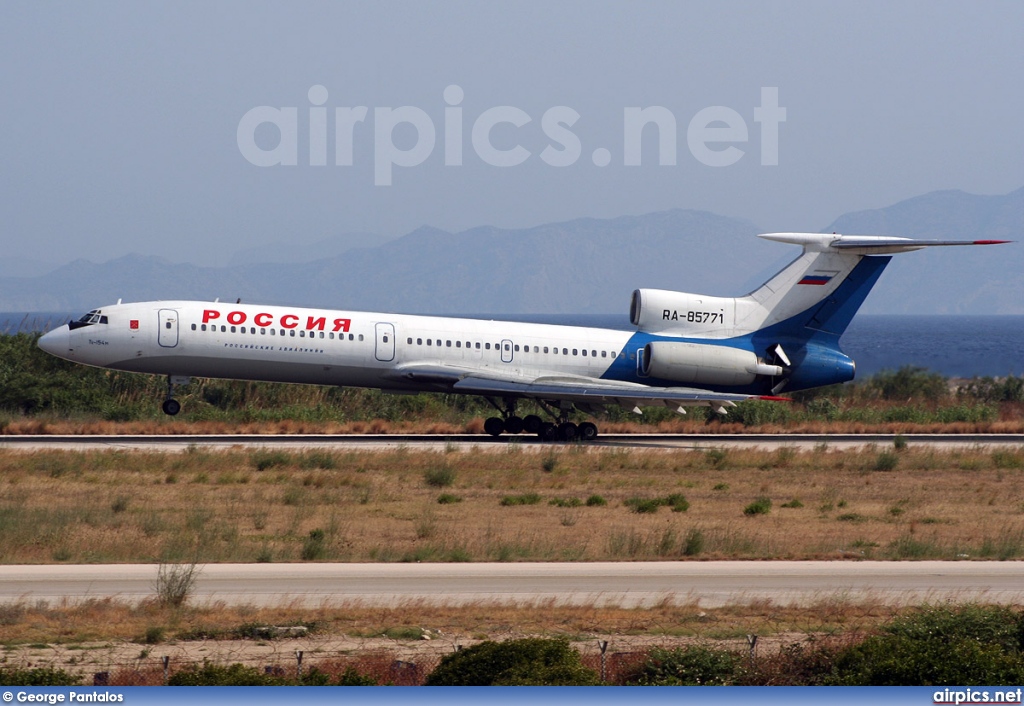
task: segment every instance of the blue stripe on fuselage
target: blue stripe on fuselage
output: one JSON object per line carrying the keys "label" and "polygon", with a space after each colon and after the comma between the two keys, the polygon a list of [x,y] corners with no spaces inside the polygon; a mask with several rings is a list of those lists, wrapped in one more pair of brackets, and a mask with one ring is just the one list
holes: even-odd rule
{"label": "blue stripe on fuselage", "polygon": [[[601,378],[668,387],[682,386],[677,381],[638,376],[637,357],[647,344],[654,341],[678,341],[709,345],[726,346],[751,351],[763,358],[774,345],[781,344],[793,366],[785,391],[793,391],[853,380],[854,362],[840,349],[839,340],[892,256],[871,256],[863,258],[834,292],[808,309],[786,320],[751,333],[728,339],[712,339],[655,335],[637,331],[630,339],[621,355],[607,370]],[[768,395],[777,379],[759,377],[752,385],[741,386],[698,385],[713,391]]]}

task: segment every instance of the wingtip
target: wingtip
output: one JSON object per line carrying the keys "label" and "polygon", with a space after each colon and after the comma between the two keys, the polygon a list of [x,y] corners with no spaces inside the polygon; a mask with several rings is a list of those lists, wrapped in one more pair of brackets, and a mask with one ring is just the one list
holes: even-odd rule
{"label": "wingtip", "polygon": [[1009,240],[977,240],[972,242],[975,245],[983,245],[1006,244],[1016,242]]}

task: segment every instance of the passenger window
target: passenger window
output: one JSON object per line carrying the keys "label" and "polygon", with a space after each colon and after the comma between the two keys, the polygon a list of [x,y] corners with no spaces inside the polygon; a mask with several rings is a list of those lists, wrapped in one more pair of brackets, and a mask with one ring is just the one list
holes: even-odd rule
{"label": "passenger window", "polygon": [[427,344],[428,346],[432,346],[432,339],[427,339]]}
{"label": "passenger window", "polygon": [[423,343],[423,342],[421,338],[418,338],[416,339],[417,345],[422,345]]}
{"label": "passenger window", "polygon": [[456,341],[456,348],[461,348],[462,343],[460,342],[462,341]]}
{"label": "passenger window", "polygon": [[475,344],[475,348],[479,350],[480,348],[481,350],[481,346],[480,342],[476,342]]}
{"label": "passenger window", "polygon": [[413,340],[410,336],[407,340],[407,344],[410,345],[412,344]]}
{"label": "passenger window", "polygon": [[597,351],[596,350],[592,350],[591,352],[591,356],[594,357],[598,356],[597,355]]}
{"label": "passenger window", "polygon": [[517,343],[514,347],[515,352],[519,352],[520,348],[520,347]]}
{"label": "passenger window", "polygon": [[201,326],[201,330],[204,331],[208,330],[207,329],[207,325],[206,324],[202,324]]}
{"label": "passenger window", "polygon": [[191,330],[195,331],[197,328],[196,324],[193,323],[191,326]]}
{"label": "passenger window", "polygon": [[563,348],[562,350],[562,354],[564,355],[568,355],[568,350],[567,348]]}
{"label": "passenger window", "polygon": [[577,356],[578,354],[578,349],[573,349],[572,352],[573,356]]}
{"label": "passenger window", "polygon": [[260,330],[260,334],[262,335],[266,335],[266,328],[261,328]]}
{"label": "passenger window", "polygon": [[364,339],[364,338],[363,334],[359,334],[358,339],[359,341],[363,341]]}
{"label": "passenger window", "polygon": [[319,338],[322,339],[324,338],[324,332],[320,332],[319,334]]}
{"label": "passenger window", "polygon": [[545,346],[543,349],[543,352],[546,354],[550,353],[549,352],[549,347]]}
{"label": "passenger window", "polygon": [[[587,357],[587,350],[585,349],[582,350],[582,355],[585,357]],[[575,351],[574,349],[574,353],[575,355]]]}
{"label": "passenger window", "polygon": [[[236,328],[235,326],[231,326],[230,330],[232,333],[236,333]],[[170,327],[170,325],[168,322],[168,327]]]}
{"label": "passenger window", "polygon": [[305,331],[299,331],[299,337],[305,337]]}
{"label": "passenger window", "polygon": [[607,356],[607,351],[602,350],[601,355],[602,358],[606,358]]}
{"label": "passenger window", "polygon": [[490,350],[491,349],[491,345],[489,342],[485,344],[485,348],[486,350]]}
{"label": "passenger window", "polygon": [[446,347],[452,347],[452,342],[451,340],[447,340],[446,343]]}
{"label": "passenger window", "polygon": [[293,329],[291,330],[290,331],[290,335],[291,337],[295,337],[295,330]]}
{"label": "passenger window", "polygon": [[333,340],[334,338],[334,333],[332,332],[330,333],[329,334],[329,339]]}

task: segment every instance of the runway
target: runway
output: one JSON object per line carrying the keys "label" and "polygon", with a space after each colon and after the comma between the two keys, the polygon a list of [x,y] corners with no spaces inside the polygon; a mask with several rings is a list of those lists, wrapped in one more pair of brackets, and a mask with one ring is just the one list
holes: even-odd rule
{"label": "runway", "polygon": [[[292,434],[235,435],[0,435],[0,449],[32,451],[51,449],[76,450],[95,450],[110,449],[179,452],[198,447],[214,450],[238,448],[267,448],[286,449],[327,448],[341,450],[392,450],[397,449],[503,451],[514,445],[521,449],[538,451],[577,445],[561,443],[543,443],[533,436],[524,435],[493,437],[480,434],[432,435],[428,434],[360,435]],[[584,445],[597,449],[693,449],[740,447],[772,449],[782,447],[810,449],[826,445],[831,448],[854,448],[872,445],[893,445],[896,435],[892,434],[606,434]],[[1024,447],[1024,434],[902,434],[908,446],[925,445],[931,448]]]}
{"label": "runway", "polygon": [[[346,604],[392,607],[413,602],[440,605],[463,605],[473,603],[528,605],[549,602],[558,604],[645,607],[665,601],[710,607],[767,600],[777,605],[806,605],[828,600],[869,601],[903,604],[952,600],[1024,604],[1024,562],[834,562],[826,561],[792,562],[722,562],[480,563],[456,564],[214,564],[201,566],[191,600],[199,604],[302,605],[308,607]],[[157,565],[0,566],[0,603],[45,601],[56,603],[93,598],[115,598],[134,603],[155,596]]]}

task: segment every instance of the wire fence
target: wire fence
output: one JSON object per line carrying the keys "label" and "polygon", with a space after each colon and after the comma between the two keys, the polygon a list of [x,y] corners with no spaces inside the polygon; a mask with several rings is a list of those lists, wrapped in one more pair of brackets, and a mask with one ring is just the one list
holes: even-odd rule
{"label": "wire fence", "polygon": [[[207,641],[149,646],[130,643],[118,645],[109,644],[68,649],[55,645],[48,650],[15,650],[8,653],[3,666],[9,669],[54,668],[78,675],[84,684],[99,686],[137,686],[166,684],[174,674],[212,664],[225,667],[238,664],[263,674],[301,682],[315,671],[334,683],[349,669],[382,685],[410,686],[422,685],[445,656],[461,648],[460,644],[448,642],[423,648],[414,644],[393,648],[351,649],[350,643],[333,645],[286,639],[271,641]],[[652,647],[677,647],[653,639],[645,645],[626,640],[617,647],[610,640],[594,640],[572,644],[581,654],[581,662],[596,673],[605,684],[620,684],[643,663]],[[125,655],[130,650],[138,651],[134,658]]]}

